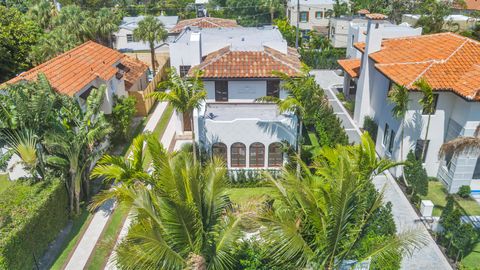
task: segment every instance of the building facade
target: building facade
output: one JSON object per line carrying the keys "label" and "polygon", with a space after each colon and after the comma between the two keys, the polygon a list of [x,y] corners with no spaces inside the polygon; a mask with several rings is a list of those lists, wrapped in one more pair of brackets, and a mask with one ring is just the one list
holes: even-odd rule
{"label": "building facade", "polygon": [[[439,157],[439,150],[442,145],[454,138],[473,135],[480,122],[480,81],[477,79],[480,71],[477,67],[479,63],[480,43],[455,34],[449,33],[388,39],[383,39],[384,27],[381,20],[370,19],[368,23],[366,41],[353,44],[362,54],[362,59],[351,59],[338,61],[346,73],[344,85],[344,91],[350,87],[353,77],[356,83],[354,120],[362,127],[365,117],[371,117],[378,126],[376,141],[376,150],[382,156],[391,158],[398,161],[405,160],[409,151],[413,151],[418,159],[426,147],[423,162],[429,176],[437,177],[443,182],[450,193],[457,192],[462,185],[469,185],[474,193],[480,192],[480,161],[478,153],[463,154],[457,157]],[[391,112],[393,105],[388,100],[389,91],[394,84],[406,86],[410,90],[408,108],[403,124],[404,137],[401,137],[402,130],[401,120],[394,117]],[[424,112],[419,101],[423,97],[414,84],[420,78],[425,79],[432,87],[434,92],[435,108],[428,125],[429,115]],[[403,173],[400,167],[391,172],[398,177]],[[428,135],[425,142],[428,127]]]}
{"label": "building facade", "polygon": [[[297,18],[299,14],[299,29],[306,31],[312,31],[314,30],[320,33],[327,34],[329,24],[329,20],[333,13],[334,0],[287,0],[287,8],[286,12],[288,21],[289,21],[290,25],[295,26],[297,25]],[[300,1],[299,5],[300,5],[299,13],[298,14],[297,6],[298,2],[296,1]]]}
{"label": "building facade", "polygon": [[[221,157],[230,169],[260,169],[277,168],[283,165],[284,159],[282,148],[286,144],[295,147],[297,132],[297,118],[291,113],[279,113],[276,104],[255,102],[257,99],[266,96],[285,97],[286,93],[281,87],[280,79],[272,71],[280,71],[292,76],[297,76],[300,72],[300,62],[296,50],[289,48],[277,28],[272,27],[262,28],[227,28],[205,29],[186,29],[175,42],[170,45],[171,65],[178,70],[181,76],[192,76],[195,70],[201,70],[207,97],[199,110],[194,111],[193,115],[196,140],[209,154]],[[192,129],[184,120],[183,129],[178,132],[187,132]]]}

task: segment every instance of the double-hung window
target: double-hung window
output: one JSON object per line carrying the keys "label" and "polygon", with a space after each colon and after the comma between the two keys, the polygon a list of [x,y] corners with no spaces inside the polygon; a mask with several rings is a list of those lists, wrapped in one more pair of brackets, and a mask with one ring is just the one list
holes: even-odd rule
{"label": "double-hung window", "polygon": [[300,22],[305,23],[309,21],[309,17],[308,12],[304,11],[300,12]]}
{"label": "double-hung window", "polygon": [[132,34],[128,34],[126,36],[127,40],[127,44],[128,43],[134,42],[134,39]]}
{"label": "double-hung window", "polygon": [[228,81],[215,81],[215,101],[225,102],[228,101]]}

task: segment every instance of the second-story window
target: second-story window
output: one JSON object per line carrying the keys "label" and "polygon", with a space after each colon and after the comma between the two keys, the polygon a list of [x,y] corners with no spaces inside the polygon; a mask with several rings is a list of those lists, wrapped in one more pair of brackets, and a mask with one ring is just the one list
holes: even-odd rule
{"label": "second-story window", "polygon": [[308,12],[304,11],[302,12],[300,12],[300,22],[304,22],[302,23],[308,22],[309,18]]}
{"label": "second-story window", "polygon": [[274,80],[270,81],[267,81],[267,96],[270,96],[279,98],[280,86],[280,81],[278,80]]}
{"label": "second-story window", "polygon": [[179,68],[180,77],[183,77],[187,75],[189,70],[190,70],[191,66],[189,65],[180,65]]}
{"label": "second-story window", "polygon": [[223,102],[228,101],[228,81],[215,81],[215,101],[218,101]]}
{"label": "second-story window", "polygon": [[316,12],[315,13],[315,18],[318,19],[322,19],[323,17],[322,13],[324,12],[318,11]]}
{"label": "second-story window", "polygon": [[[433,101],[432,108],[423,108],[422,113],[423,115],[427,115],[429,114],[434,115],[436,111],[437,104],[438,102],[439,94],[433,94]],[[430,110],[430,114],[429,112]]]}
{"label": "second-story window", "polygon": [[128,34],[126,36],[127,40],[127,44],[128,43],[134,42],[134,39],[132,34]]}
{"label": "second-story window", "polygon": [[422,153],[423,154],[423,158],[422,162],[424,163],[426,160],[427,153],[428,151],[429,141],[431,140],[424,140],[418,139],[420,140],[417,140],[414,153],[416,158],[419,159],[422,157]]}

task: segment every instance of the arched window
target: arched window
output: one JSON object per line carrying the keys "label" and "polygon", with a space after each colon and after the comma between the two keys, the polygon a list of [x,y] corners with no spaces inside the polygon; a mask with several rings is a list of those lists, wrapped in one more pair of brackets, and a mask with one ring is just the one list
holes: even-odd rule
{"label": "arched window", "polygon": [[265,151],[265,146],[261,143],[256,142],[250,145],[249,158],[249,167],[264,167]]}
{"label": "arched window", "polygon": [[215,157],[219,158],[226,163],[227,163],[227,146],[223,143],[214,143],[212,146],[212,155]]}
{"label": "arched window", "polygon": [[238,143],[238,142],[231,145],[231,167],[245,167],[246,165],[246,146],[242,143]]}
{"label": "arched window", "polygon": [[273,143],[269,145],[268,152],[268,167],[279,167],[283,165],[283,159],[282,144],[277,142],[278,143]]}

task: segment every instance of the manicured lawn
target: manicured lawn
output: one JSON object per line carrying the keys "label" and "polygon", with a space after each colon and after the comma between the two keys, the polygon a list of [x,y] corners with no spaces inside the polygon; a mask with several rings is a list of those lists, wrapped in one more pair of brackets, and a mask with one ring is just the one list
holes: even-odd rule
{"label": "manicured lawn", "polygon": [[8,188],[12,183],[9,179],[9,178],[8,174],[0,174],[0,194]]}
{"label": "manicured lawn", "polygon": [[110,255],[110,254],[114,247],[117,239],[129,210],[123,207],[117,207],[111,217],[101,236],[99,241],[92,254],[87,265],[84,269],[90,269],[95,270],[100,269],[104,269]]}
{"label": "manicured lawn", "polygon": [[93,216],[87,209],[83,209],[80,215],[73,220],[73,225],[72,229],[68,235],[66,240],[64,244],[64,248],[62,252],[58,257],[50,269],[53,270],[58,270],[62,269],[68,261],[70,254],[77,243],[80,239],[80,237],[84,232],[87,228],[90,221]]}
{"label": "manicured lawn", "polygon": [[477,243],[477,244],[472,252],[468,255],[461,261],[463,266],[464,266],[469,270],[480,270],[480,243]]}
{"label": "manicured lawn", "polygon": [[[427,199],[432,201],[435,205],[433,213],[434,216],[440,216],[441,213],[446,204],[446,200],[447,194],[442,182],[430,181],[429,184],[429,192],[427,196],[423,196],[422,199]],[[465,199],[455,196],[455,198],[459,204],[469,215],[480,215],[480,205],[474,200],[470,198],[469,199]]]}
{"label": "manicured lawn", "polygon": [[316,135],[315,132],[311,131],[309,131],[308,134],[308,136],[312,146],[319,146],[318,140]]}
{"label": "manicured lawn", "polygon": [[259,202],[265,199],[268,194],[271,193],[272,187],[253,187],[251,188],[231,188],[228,190],[228,194],[232,202],[237,203],[235,204],[243,205],[247,203],[258,202]]}

